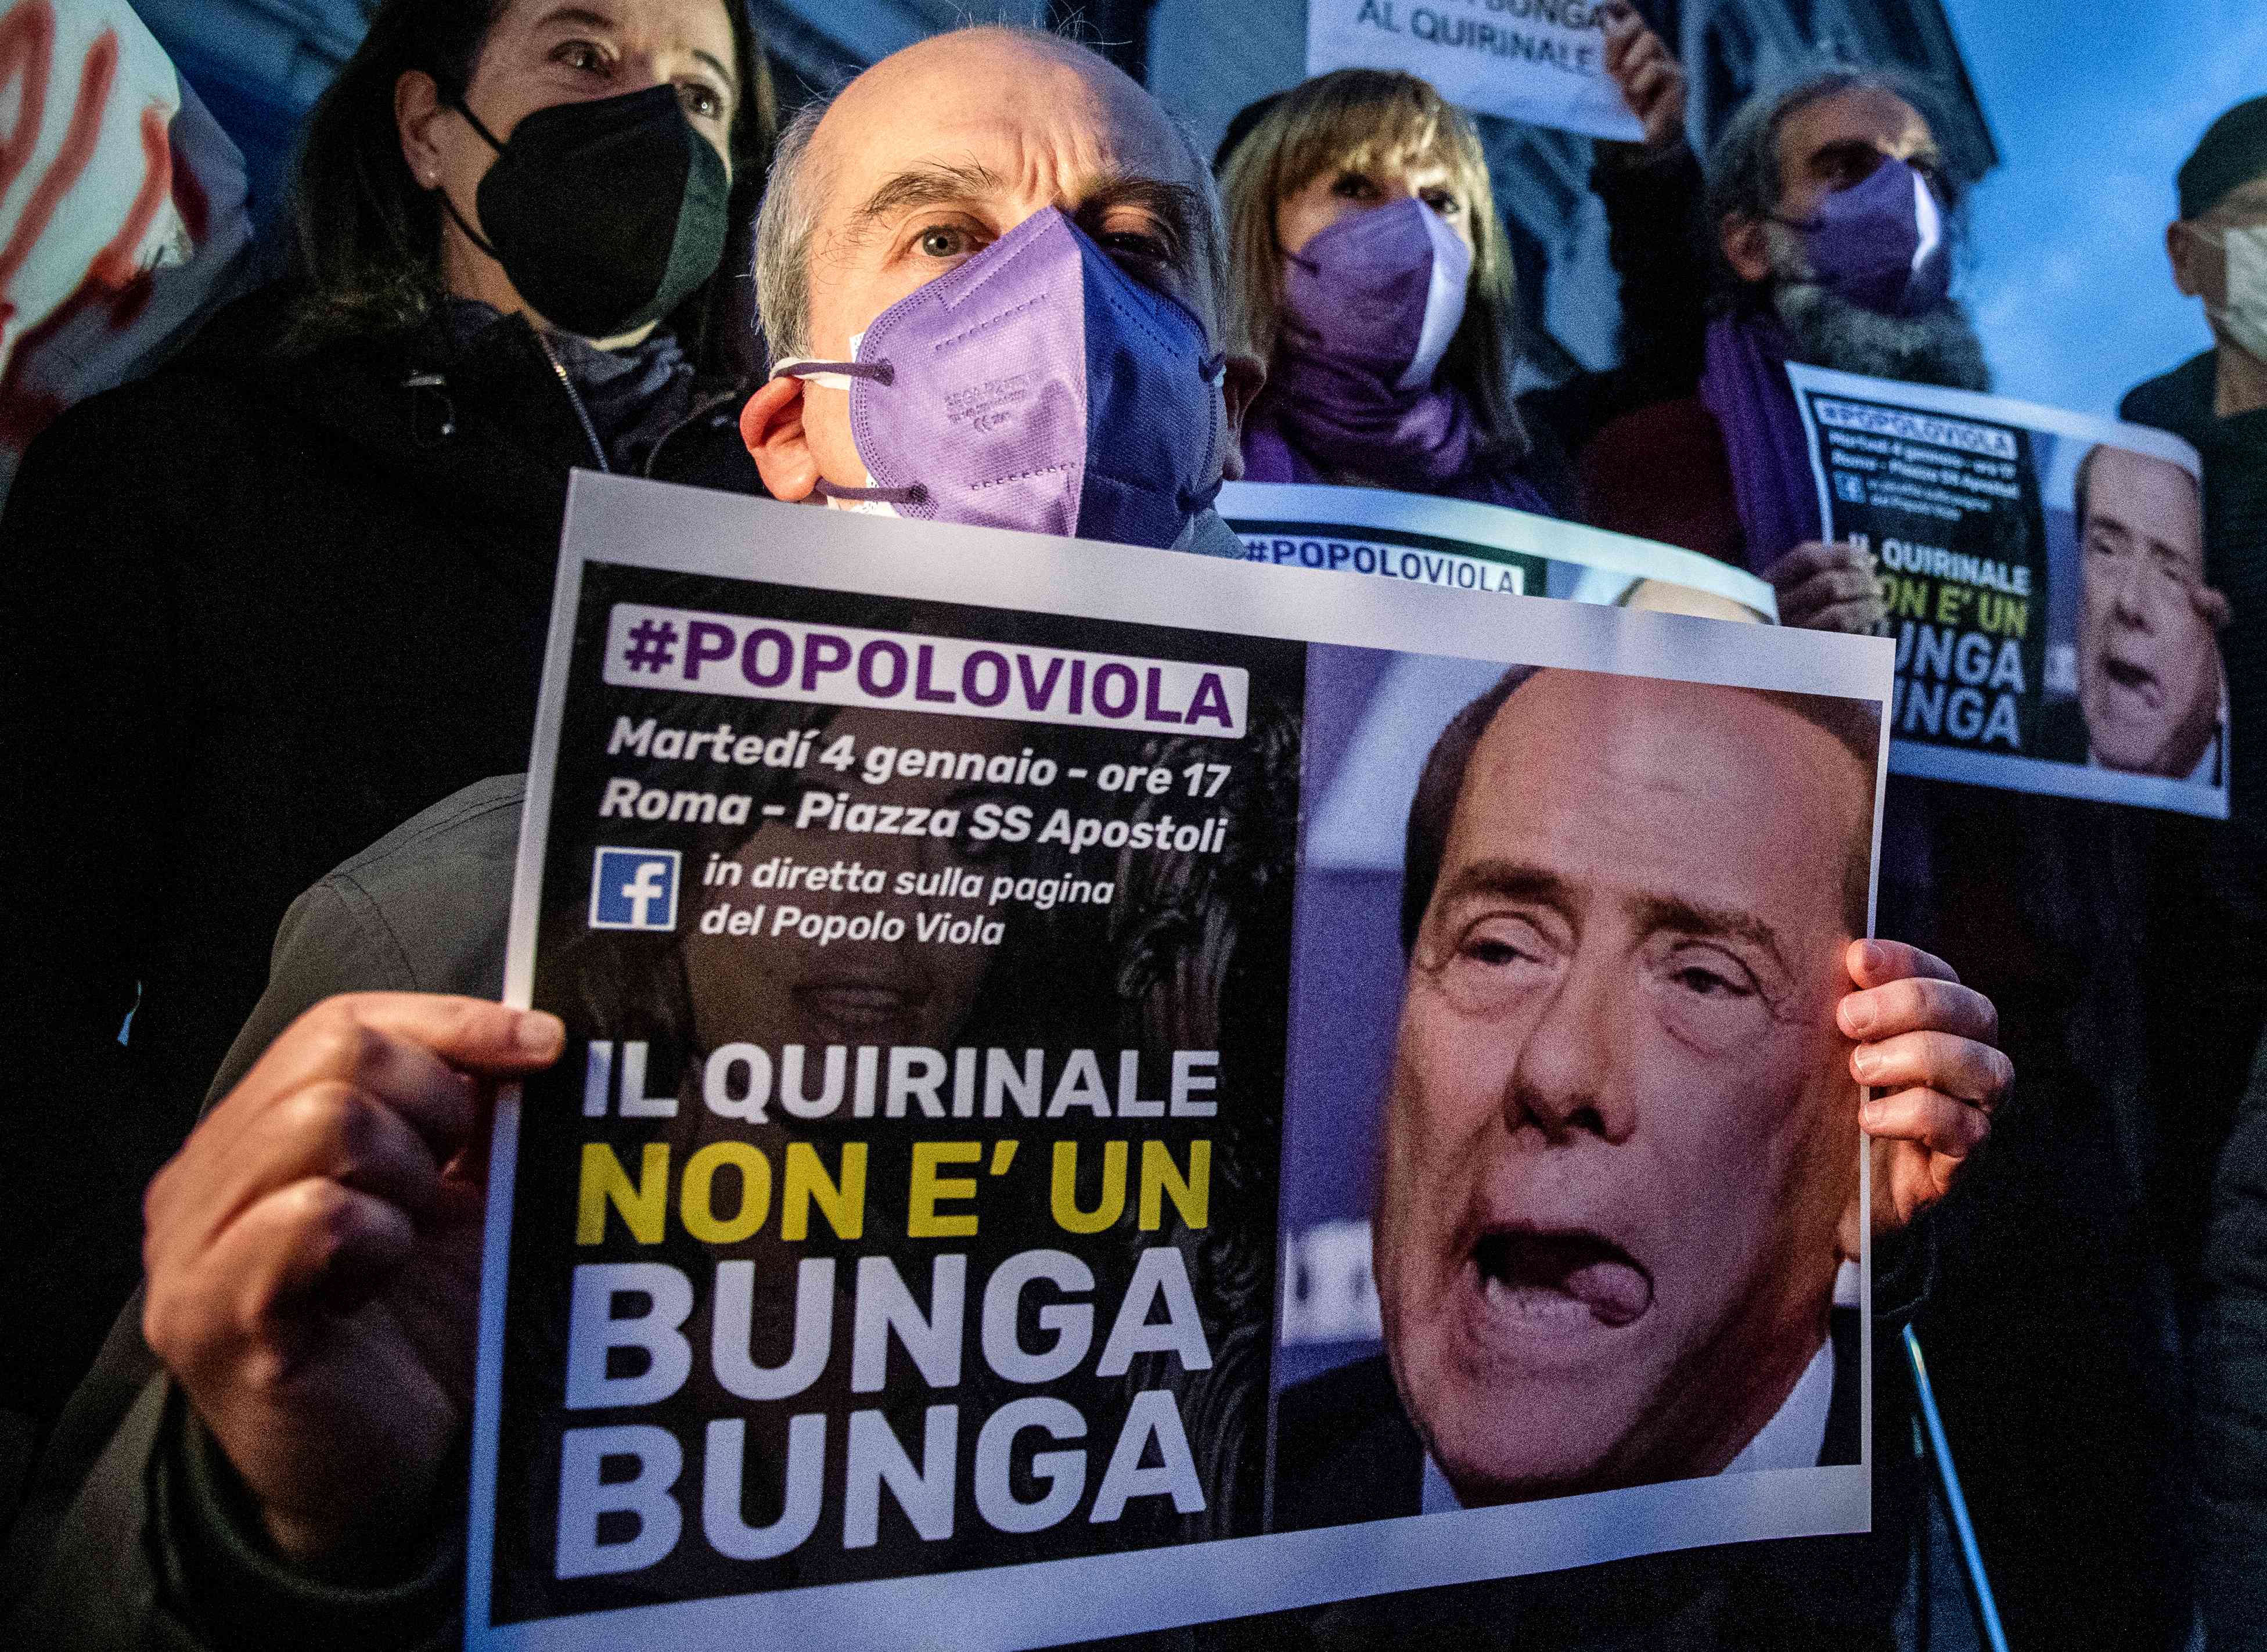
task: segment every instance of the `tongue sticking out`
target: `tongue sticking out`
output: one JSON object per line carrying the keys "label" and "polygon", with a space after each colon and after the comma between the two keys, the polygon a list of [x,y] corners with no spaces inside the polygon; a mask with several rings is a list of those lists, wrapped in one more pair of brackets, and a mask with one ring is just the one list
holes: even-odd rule
{"label": "tongue sticking out", "polygon": [[1587,1234],[1493,1233],[1482,1238],[1476,1251],[1476,1259],[1490,1297],[1519,1312],[1538,1315],[1563,1314],[1576,1309],[1586,1310],[1597,1323],[1612,1328],[1628,1325],[1650,1309],[1653,1291],[1649,1275],[1624,1252],[1609,1242]]}
{"label": "tongue sticking out", "polygon": [[2105,673],[2115,682],[2131,691],[2145,693],[2154,686],[2154,676],[2145,668],[2111,655],[2103,661]]}

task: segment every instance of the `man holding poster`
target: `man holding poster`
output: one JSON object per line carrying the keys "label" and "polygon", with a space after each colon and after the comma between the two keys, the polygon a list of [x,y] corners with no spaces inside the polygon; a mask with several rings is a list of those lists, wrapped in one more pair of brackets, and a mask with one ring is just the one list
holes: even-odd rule
{"label": "man holding poster", "polygon": [[1583,478],[1597,525],[1708,553],[1759,573],[1776,586],[1783,623],[1865,634],[1882,616],[1871,565],[1862,552],[1836,542],[1818,518],[1801,424],[1785,374],[1791,360],[1873,377],[1983,390],[1990,381],[1975,328],[1950,290],[1958,224],[1958,184],[1921,105],[1923,90],[1885,74],[1836,66],[1751,97],[1734,115],[1709,158],[1709,213],[1729,283],[1723,311],[1710,323],[1697,393],[1643,408],[1605,427],[1584,459]]}
{"label": "man holding poster", "polygon": [[[513,980],[574,1028],[565,1054],[554,1017],[397,989],[494,990],[520,784],[485,784],[409,825],[301,903],[224,1097],[152,1195],[148,1333],[165,1363],[69,1518],[78,1538],[129,1569],[157,1551],[185,1582],[109,1594],[74,1587],[71,1560],[30,1603],[42,1634],[156,1608],[200,1626],[207,1646],[246,1620],[421,1647],[444,1633],[461,1565],[450,1482],[463,1436],[473,1256],[502,1300],[481,1399],[503,1422],[474,1445],[480,1610],[528,1623],[625,1608],[688,1647],[825,1620],[840,1641],[884,1644],[918,1586],[965,1646],[1023,1644],[1630,1552],[1513,1544],[1484,1564],[1449,1541],[1402,1557],[1352,1533],[1322,1575],[1241,1559],[1256,1525],[1287,967],[1286,899],[1302,737],[1280,716],[1302,679],[1297,580],[1225,563],[1191,563],[1207,612],[1236,613],[1254,636],[1181,629],[1129,554],[1045,547],[814,513],[796,546],[763,552],[781,508],[620,481],[578,494],[576,542],[644,562],[590,562],[561,623],[558,685],[528,825],[547,894],[517,924]],[[1826,964],[1863,910],[1850,859],[1873,775],[1795,686],[1857,687],[1797,636],[1543,602],[1478,609],[1459,595],[1359,582],[1331,624],[1398,646],[1500,647],[1508,617],[1552,665],[1523,686],[1434,804],[1449,825],[1427,922],[1500,885],[1507,853],[1546,855],[1563,832],[1506,845],[1492,773],[1611,722],[1635,766],[1566,775],[1541,803],[1591,818],[1599,784],[1619,787],[1673,892],[1692,818],[1640,759],[1764,724],[1815,837],[1794,872],[1748,888],[1720,867],[1647,908],[1640,995],[1682,1050],[1710,1024],[1765,1007],[1787,1094],[1719,1131],[1711,1220],[1640,1233],[1670,1214],[1633,1182],[1610,1242],[1647,1270],[1641,1307],[1613,1255],[1575,1256],[1625,1334],[1709,1318],[1701,1261],[1725,1236],[1786,1225],[1760,1294],[1803,1377],[1752,1406],[1800,1413],[1780,1434],[1835,1433],[1818,1415],[1813,1288],[1854,1224],[1886,1233],[1945,1186],[2007,1082],[1985,1005],[1894,945],[1854,949],[1850,996]],[[1622,1098],[1576,1084],[1537,1112],[1596,1151],[1625,1129]],[[1765,691],[1596,675],[1642,628],[1669,668],[1761,677]],[[474,1142],[489,1084],[525,1075],[528,1098],[498,1130],[485,1234]],[[1619,1043],[1585,1010],[1530,1046],[1593,1063]],[[1858,1122],[1876,1137],[1872,1222],[1851,1209]],[[1644,1155],[1680,1178],[1713,1174],[1665,1141]],[[1616,892],[1596,908],[1609,952],[1634,910]],[[1843,1061],[1886,1095],[1859,1120]],[[1728,760],[1701,783],[1740,790],[1758,777]],[[1502,966],[1486,937],[1453,970]],[[146,1471],[168,1487],[159,1510],[136,1501]]]}
{"label": "man holding poster", "polygon": [[[520,813],[517,783],[480,787],[396,833],[300,908],[231,1089],[153,1193],[149,1326],[196,1421],[158,1395],[121,1449],[178,1453],[187,1570],[261,1585],[181,1604],[201,1621],[427,1625],[453,1590],[455,1535],[429,1536],[461,1426],[471,1255],[484,1247],[487,1342],[474,1457],[474,1623],[566,1634],[593,1610],[702,1646],[825,1620],[838,1641],[879,1644],[918,1589],[965,1646],[1026,1644],[1627,1552],[1471,1563],[1449,1543],[1402,1560],[1352,1535],[1324,1589],[1236,1546],[1274,1543],[1258,1522],[1297,759],[1296,581],[1228,563],[1191,565],[1212,612],[1237,607],[1256,636],[1185,630],[1100,547],[1064,558],[965,530],[816,518],[795,551],[753,553],[781,509],[620,482],[578,493],[570,561],[552,707],[529,807],[512,981],[569,1024],[567,1062],[551,1016],[395,992],[311,1000],[350,986],[479,988],[502,950],[496,897]],[[1449,750],[1421,817],[1448,825],[1421,945],[1608,804],[1647,807],[1621,848],[1669,857],[1643,877],[1640,994],[1698,1080],[1692,1041],[1764,1010],[1773,1101],[1683,1146],[1624,1144],[1713,1202],[1698,1225],[1610,1170],[1610,1235],[1496,1236],[1514,1273],[1568,1259],[1640,1343],[1677,1348],[1725,1303],[1786,1332],[1723,1443],[1764,1407],[1821,1431],[1820,1370],[1816,1286],[1855,1229],[1892,1230],[1944,1186],[2006,1083],[1983,1002],[1883,944],[1844,966],[1866,990],[1838,1000],[1840,938],[1860,925],[1872,774],[1804,684],[1849,690],[1858,680],[1787,634],[1739,627],[1764,691],[1603,675],[1622,628],[1689,625],[1562,603],[1520,603],[1516,617],[1547,669],[1466,722],[1471,774]],[[1691,874],[1689,805],[1656,760],[1712,734],[1727,760],[1702,773],[1726,831],[1750,782],[1794,787],[1802,854],[1732,856],[1786,875]],[[1477,647],[1506,620],[1456,595],[1378,585],[1339,608],[1377,641]],[[1500,813],[1501,764],[1567,759],[1603,719],[1630,764],[1560,766],[1531,820]],[[520,1075],[527,1098],[499,1120],[485,1234],[466,1145],[485,1082]],[[1581,1066],[1612,1049],[1588,991],[1529,1047]],[[1853,1208],[1859,1139],[1845,1061],[1879,1088],[1873,1221]],[[1622,1096],[1533,1104],[1594,1149],[1628,1131]],[[1764,1232],[1778,1259],[1725,1292],[1711,1259]],[[1599,943],[1619,955],[1635,910],[1620,889],[1597,897]],[[1469,1101],[1439,1077],[1414,1086],[1409,1105],[1470,1112]],[[1730,760],[1762,732],[1780,757],[1767,775]],[[1615,1359],[1644,1388],[1685,1356]],[[1584,873],[1559,854],[1551,899],[1576,902]],[[99,1476],[77,1521],[114,1523]],[[1485,936],[1450,970],[1501,968]],[[1864,1483],[1842,1480],[1836,1521],[1858,1517]],[[298,1589],[301,1571],[388,1583]],[[404,951],[379,960],[363,903]],[[1485,1473],[1442,1451],[1478,1501]]]}
{"label": "man holding poster", "polygon": [[[99,1450],[48,1478],[39,1513],[63,1538],[11,1626],[22,1645],[441,1644],[555,1614],[569,1638],[684,1621],[732,1646],[811,1612],[836,1641],[902,1646],[914,1611],[957,1645],[1031,1643],[1130,1626],[1135,1605],[1182,1619],[1324,1597],[1312,1575],[1246,1565],[1229,1548],[1256,1524],[1280,1085],[1286,902],[1302,733],[1291,717],[1316,627],[1396,647],[1502,648],[1503,618],[1451,592],[1350,590],[1315,613],[1298,582],[1260,570],[1082,545],[1067,551],[943,521],[877,523],[613,480],[578,496],[563,590],[525,853],[518,779],[479,785],[388,836],[300,903],[208,1116],[150,1196],[145,1347],[127,1325],[77,1419],[72,1439]],[[1876,1087],[1877,1188],[1904,1154],[1941,1186],[1969,1137],[1932,1117],[1989,1054],[1922,962],[1887,946],[1852,953],[1839,1024]],[[1667,673],[1879,699],[1885,650],[1548,604],[1520,605],[1541,664],[1602,671],[1640,633]],[[905,180],[937,136],[926,111],[966,99],[965,38],[900,58],[891,96],[837,104],[908,239],[949,265],[973,264],[958,216],[932,241],[935,173]],[[788,433],[800,385],[759,396],[747,427],[788,477],[849,491],[862,449]],[[1111,82],[1045,131],[1170,161],[1137,97]],[[826,345],[900,297],[814,291]],[[504,979],[506,881],[527,879],[510,939],[515,996],[539,989],[553,1012],[478,1002]],[[1200,488],[1159,472],[1141,521],[1198,523]],[[960,209],[1053,216],[990,178]],[[473,1258],[483,1258],[481,1381],[469,1373]],[[473,1582],[456,1488],[473,1457]],[[529,1097],[486,1126],[496,1085],[525,1078]],[[1201,237],[1171,246],[1200,297]],[[1107,71],[1049,46],[1047,73]],[[986,1569],[1031,1560],[1011,1587]],[[1841,1527],[1865,1505],[1845,1481]]]}

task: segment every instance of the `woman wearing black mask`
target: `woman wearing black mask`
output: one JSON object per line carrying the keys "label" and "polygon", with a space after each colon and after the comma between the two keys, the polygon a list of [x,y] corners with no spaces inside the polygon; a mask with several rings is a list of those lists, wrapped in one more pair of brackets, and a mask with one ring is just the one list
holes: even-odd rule
{"label": "woman wearing black mask", "polygon": [[761,45],[740,0],[391,0],[308,121],[293,185],[286,279],[224,310],[181,356],[152,377],[68,411],[30,448],[0,524],[0,1039],[14,1075],[0,1112],[11,1186],[0,1244],[0,1410],[51,1415],[134,1283],[139,1190],[194,1117],[204,1086],[260,989],[274,929],[291,899],[341,860],[466,782],[525,766],[569,474],[577,466],[752,491],[760,486],[734,424],[759,364],[748,252],[775,120]]}

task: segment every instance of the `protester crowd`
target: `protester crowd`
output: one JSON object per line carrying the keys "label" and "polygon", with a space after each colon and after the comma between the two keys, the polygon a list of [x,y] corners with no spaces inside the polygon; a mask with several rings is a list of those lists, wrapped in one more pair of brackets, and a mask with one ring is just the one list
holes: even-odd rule
{"label": "protester crowd", "polygon": [[[1871,559],[1826,538],[1787,363],[1978,391],[1990,374],[1952,283],[1966,224],[1924,85],[1866,65],[1823,64],[1757,92],[1702,161],[1685,139],[1685,72],[1632,11],[1604,24],[1604,60],[1646,135],[1596,153],[1621,315],[1618,366],[1526,388],[1511,254],[1473,121],[1407,74],[1340,70],[1247,108],[1209,165],[1165,109],[1090,50],[1038,33],[971,28],[908,47],[780,123],[760,38],[740,0],[595,0],[574,8],[388,0],[304,129],[277,277],[219,311],[172,360],[63,413],[28,449],[0,519],[0,907],[10,914],[0,1024],[13,1069],[0,1396],[40,1447],[18,1487],[0,1604],[11,1646],[437,1648],[457,1634],[479,1193],[464,1149],[484,1090],[558,1056],[558,1022],[495,1005],[525,767],[570,471],[612,470],[828,507],[1241,556],[1213,502],[1223,481],[1331,481],[1505,505],[1688,547],[1763,576],[1786,625],[1863,634],[1886,618]],[[2267,760],[2216,746],[2210,684],[2192,685],[2168,750],[2233,771],[2229,823],[1893,778],[1885,804],[1877,944],[1855,949],[1841,1010],[1877,1164],[1874,1533],[1686,1554],[1159,1637],[1157,1645],[1882,1646],[1910,1633],[1929,1534],[1895,1325],[1925,1326],[2016,1644],[2182,1647],[2267,1645],[2267,1077],[2250,1079],[2267,1010]],[[2217,346],[2130,394],[2124,416],[2179,434],[2204,457],[2203,564],[2167,570],[2165,606],[2137,611],[2116,508],[2147,481],[2090,472],[2088,622],[2174,637],[2223,628],[2234,725],[2267,724],[2267,98],[2222,116],[2181,171],[2168,254]],[[981,278],[1029,297],[1028,325],[983,347],[1090,388],[1003,476],[984,470],[938,379],[874,363],[949,359],[956,287]]]}

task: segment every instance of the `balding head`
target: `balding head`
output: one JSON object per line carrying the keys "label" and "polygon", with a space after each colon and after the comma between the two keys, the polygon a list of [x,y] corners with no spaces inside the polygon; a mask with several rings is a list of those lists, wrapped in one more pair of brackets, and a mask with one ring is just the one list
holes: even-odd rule
{"label": "balding head", "polygon": [[827,99],[805,107],[783,137],[763,209],[757,254],[758,297],[774,358],[830,353],[818,312],[826,312],[845,259],[882,231],[889,208],[955,205],[949,195],[987,195],[988,241],[1045,205],[1058,206],[1098,239],[1153,232],[1138,209],[1111,212],[1105,186],[1141,181],[1156,186],[1149,205],[1170,207],[1178,240],[1170,271],[1152,272],[1128,260],[1128,270],[1190,305],[1217,337],[1226,274],[1224,238],[1211,174],[1185,134],[1141,85],[1087,47],[1037,30],[985,25],[933,36],[877,62]]}
{"label": "balding head", "polygon": [[[758,297],[774,358],[848,359],[855,339],[885,310],[1047,208],[1059,209],[1135,279],[1188,307],[1218,346],[1226,275],[1224,231],[1210,172],[1189,139],[1142,87],[1089,48],[1035,30],[984,26],[930,37],[871,66],[823,106],[804,111],[782,138],[758,231]],[[774,411],[753,402],[744,428],[775,493],[800,498],[816,477],[855,488],[865,479],[850,437],[846,392],[811,385],[796,407]],[[1258,364],[1230,361],[1230,412],[1260,378]],[[796,445],[784,449],[776,439],[784,413],[794,414]]]}

